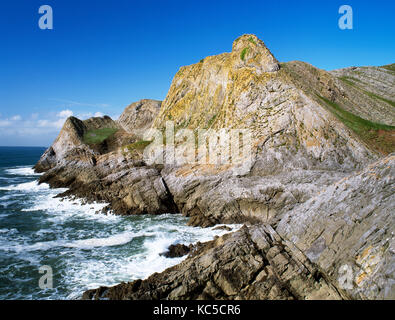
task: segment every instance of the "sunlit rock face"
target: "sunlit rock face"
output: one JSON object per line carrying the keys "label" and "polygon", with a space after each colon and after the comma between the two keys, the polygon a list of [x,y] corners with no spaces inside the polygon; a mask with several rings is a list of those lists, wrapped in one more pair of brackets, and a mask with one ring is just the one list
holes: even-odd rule
{"label": "sunlit rock face", "polygon": [[[328,72],[299,61],[279,63],[262,41],[254,35],[246,34],[235,40],[231,52],[207,57],[192,65],[180,67],[163,102],[145,99],[129,105],[116,122],[106,117],[81,121],[75,118],[68,119],[58,137],[36,166],[37,171],[46,171],[39,181],[68,188],[67,194],[110,203],[107,208],[118,214],[154,214],[180,212],[189,218],[190,225],[206,227],[221,223],[243,223],[253,226],[230,237],[221,238],[173,269],[143,282],[122,285],[113,291],[92,291],[85,296],[100,298],[100,292],[112,293],[108,298],[147,298],[302,299],[386,298],[393,297],[392,280],[388,275],[393,268],[393,243],[386,240],[393,236],[393,220],[389,209],[393,203],[393,157],[387,155],[395,151],[393,119],[382,120],[393,116],[392,65],[374,69],[363,69],[360,77],[353,81],[354,69]],[[220,131],[247,130],[252,138],[247,142],[252,152],[241,155],[242,163],[195,163],[148,163],[144,155],[145,148],[151,142],[144,134],[151,131],[163,132],[169,122],[173,123],[176,139],[186,130],[212,130],[213,134]],[[344,290],[337,282],[338,269],[349,262],[353,264],[356,287]],[[241,279],[230,279],[228,270],[238,270]],[[166,289],[166,293],[145,289],[152,285]],[[217,250],[225,253],[226,260],[212,254]],[[216,268],[205,269],[207,262]],[[185,279],[190,281],[189,285],[181,286]],[[162,137],[167,149],[170,142]]]}

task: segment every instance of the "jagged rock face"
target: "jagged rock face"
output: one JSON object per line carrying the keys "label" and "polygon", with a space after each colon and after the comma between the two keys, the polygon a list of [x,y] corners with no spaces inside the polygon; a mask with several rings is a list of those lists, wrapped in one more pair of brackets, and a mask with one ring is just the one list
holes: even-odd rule
{"label": "jagged rock face", "polygon": [[237,69],[242,68],[253,68],[256,73],[259,74],[266,72],[274,72],[279,70],[280,68],[279,64],[275,57],[271,54],[270,50],[266,47],[263,41],[258,38],[254,35],[245,34],[235,40],[232,47],[232,58],[235,62],[233,67]]}
{"label": "jagged rock face", "polygon": [[[273,163],[280,162],[280,166],[302,168],[306,166],[330,169],[353,169],[375,159],[375,154],[361,142],[357,136],[343,124],[315,97],[296,85],[287,68],[278,70],[276,60],[262,42],[253,35],[245,35],[235,41],[232,52],[209,57],[196,64],[181,68],[176,75],[160,112],[152,126],[164,128],[166,120],[173,120],[177,128],[219,129],[248,128],[253,135],[253,146],[263,162],[273,171]],[[328,74],[329,79],[327,87],[340,96],[341,90],[336,87],[336,79]],[[241,58],[241,53],[247,46],[251,49]],[[331,95],[325,92],[324,96],[331,98]]]}
{"label": "jagged rock face", "polygon": [[[177,125],[193,128],[218,127],[214,123],[218,122],[228,129],[232,127],[241,119],[234,119],[235,113],[240,109],[235,106],[240,100],[246,100],[241,94],[249,90],[248,86],[250,81],[259,80],[260,83],[265,83],[275,76],[270,74],[280,69],[278,63],[266,47],[263,42],[253,35],[245,35],[234,41],[232,52],[208,57],[193,65],[180,68],[179,72],[175,76],[168,94],[164,102],[160,113],[154,123],[155,127],[163,126],[166,119],[174,120]],[[255,86],[252,82],[250,87]]]}
{"label": "jagged rock face", "polygon": [[[98,118],[93,118],[83,121],[73,117],[67,119],[58,137],[53,144],[43,155],[34,168],[38,171],[45,171],[44,175],[40,177],[40,183],[48,183],[53,187],[66,187],[70,189],[61,196],[69,196],[76,195],[91,201],[104,201],[110,204],[105,210],[111,210],[115,213],[123,215],[132,214],[157,214],[179,212],[158,170],[152,167],[148,167],[141,161],[124,150],[123,146],[127,145],[139,139],[136,132],[146,126],[151,126],[149,119],[153,119],[159,108],[160,102],[149,100],[143,100],[134,104],[123,113],[120,121],[115,122],[108,117]],[[90,130],[104,129],[114,128],[119,130],[98,145],[89,145],[84,142],[84,134]],[[127,132],[120,126],[127,126],[132,119],[138,122],[135,128],[130,127],[133,132]]]}
{"label": "jagged rock face", "polygon": [[[181,68],[176,75],[160,112],[152,126],[163,127],[168,119],[174,121],[177,128],[207,128],[218,129],[247,128],[252,132],[253,154],[252,164],[240,175],[234,175],[233,166],[186,165],[182,167],[165,166],[162,175],[181,212],[191,218],[190,224],[207,226],[219,223],[254,221],[275,223],[285,211],[304,201],[324,187],[343,177],[345,172],[361,168],[378,157],[358,136],[339,120],[335,116],[316,95],[333,101],[343,96],[342,86],[338,86],[338,80],[329,73],[302,63],[292,63],[279,70],[277,62],[263,43],[253,35],[244,35],[234,42],[232,52],[206,58],[197,64]],[[295,72],[303,81],[295,80]]]}
{"label": "jagged rock face", "polygon": [[159,112],[161,105],[161,101],[146,99],[144,99],[133,103],[126,108],[117,121],[122,128],[126,131],[132,133],[138,133],[139,135],[146,130],[151,127],[152,123]]}
{"label": "jagged rock face", "polygon": [[260,226],[260,227],[243,228],[239,231],[205,244],[199,251],[189,256],[184,262],[161,273],[152,275],[148,279],[125,283],[112,287],[104,287],[94,290],[89,290],[84,293],[83,299],[129,299],[134,300],[167,299],[171,300],[186,299],[259,299],[266,300],[283,299],[287,300],[300,299],[342,299],[341,294],[329,283],[322,276],[317,269],[310,265],[303,255],[295,249],[284,245],[273,229],[269,227]]}
{"label": "jagged rock face", "polygon": [[[275,230],[270,226],[262,224],[249,227],[244,226],[241,230],[205,244],[199,251],[193,253],[182,263],[159,274],[154,274],[147,279],[86,291],[83,296],[84,299],[293,299],[394,299],[394,226],[393,205],[395,198],[393,191],[395,184],[395,155],[392,155],[332,185],[285,216]],[[355,210],[356,203],[361,208]]]}
{"label": "jagged rock face", "polygon": [[158,170],[154,168],[145,166],[141,161],[131,161],[125,157],[122,153],[112,153],[97,157],[95,165],[85,166],[79,162],[69,162],[63,166],[56,166],[40,177],[40,183],[48,183],[53,187],[66,187],[70,189],[60,196],[76,196],[81,197],[89,201],[103,201],[109,204],[103,211],[111,210],[113,213],[121,215],[142,214],[155,214],[174,213],[179,212],[167,187]]}
{"label": "jagged rock face", "polygon": [[221,172],[198,169],[192,167],[175,170],[163,169],[161,174],[180,211],[190,218],[189,224],[207,227],[220,223],[276,223],[284,213],[293,208],[298,204],[304,202],[325,187],[345,177],[347,173],[334,171],[330,172],[319,170],[290,170],[283,173],[263,176],[255,175],[248,175],[243,177],[233,176],[229,171]]}
{"label": "jagged rock face", "polygon": [[[181,264],[145,280],[86,292],[84,298],[139,299],[288,299],[393,298],[393,219],[390,205],[394,203],[393,191],[394,162],[393,155],[365,169],[371,163],[394,150],[394,128],[374,122],[393,124],[393,120],[382,121],[386,115],[393,118],[393,110],[387,111],[393,97],[392,72],[363,69],[353,81],[343,78],[360,70],[346,70],[329,73],[302,62],[291,62],[280,65],[261,41],[253,35],[244,35],[234,42],[232,52],[209,57],[194,65],[182,67],[175,77],[165,101],[143,100],[130,105],[116,122],[107,117],[83,121],[73,118],[67,120],[59,136],[36,165],[36,171],[47,171],[39,180],[55,187],[69,187],[64,196],[73,195],[96,201],[106,201],[115,214],[154,214],[180,212],[189,217],[191,225],[210,226],[219,223],[245,223],[254,225],[198,248]],[[147,165],[139,147],[146,142],[140,134],[151,127],[163,129],[167,120],[175,121],[175,129],[249,129],[253,137],[251,162],[245,161],[241,165],[223,164]],[[87,144],[84,136],[87,131],[115,127],[118,131],[98,145]],[[352,288],[344,287],[337,276],[344,264],[352,267],[354,283]],[[364,82],[360,87],[355,87],[358,81]]]}
{"label": "jagged rock face", "polygon": [[92,164],[92,160],[96,153],[83,143],[83,139],[84,133],[91,129],[97,129],[103,127],[117,128],[117,125],[110,117],[106,116],[102,118],[97,117],[82,121],[74,117],[69,117],[65,122],[58,136],[52,145],[43,155],[35,167],[36,170],[42,172],[54,167],[59,162],[64,163],[67,158],[73,158],[88,163]]}
{"label": "jagged rock face", "polygon": [[394,64],[380,67],[353,67],[335,70],[330,73],[335,76],[341,81],[347,96],[348,105],[352,105],[354,112],[364,118],[373,121],[390,125],[395,126],[395,69]]}
{"label": "jagged rock face", "polygon": [[[80,160],[84,166],[89,165],[94,165],[97,156],[109,152],[114,151],[139,139],[142,133],[151,126],[154,119],[158,113],[161,105],[160,101],[145,99],[134,103],[127,107],[117,121],[112,120],[109,116],[99,117],[95,117],[82,121],[74,117],[69,117],[65,122],[58,136],[52,145],[43,155],[35,167],[37,171],[43,172],[55,166],[59,161],[65,164],[64,160]],[[98,145],[89,145],[84,142],[84,136],[89,130],[106,129],[112,128],[117,129],[117,131]]]}
{"label": "jagged rock face", "polygon": [[[380,67],[347,68],[334,71],[330,73],[316,68],[304,62],[294,61],[282,64],[282,69],[286,71],[294,85],[319,104],[336,116],[337,120],[345,125],[370,148],[380,154],[387,155],[395,151],[395,113],[394,109],[395,101],[394,87],[395,79],[393,71]],[[382,95],[384,90],[386,94]]]}
{"label": "jagged rock face", "polygon": [[[395,201],[395,153],[369,166],[365,169],[341,180],[331,185],[307,201],[284,216],[278,226],[277,231],[282,237],[288,239],[298,247],[313,263],[317,264],[323,272],[334,280],[342,282],[347,294],[355,299],[395,299],[394,257],[395,243],[394,239],[395,227],[394,205]],[[343,280],[345,276],[349,276],[345,284]]]}

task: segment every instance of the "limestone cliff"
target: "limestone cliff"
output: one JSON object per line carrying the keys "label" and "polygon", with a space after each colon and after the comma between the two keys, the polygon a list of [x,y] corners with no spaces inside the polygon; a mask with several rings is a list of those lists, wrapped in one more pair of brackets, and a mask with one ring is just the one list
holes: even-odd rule
{"label": "limestone cliff", "polygon": [[98,117],[87,119],[89,120],[82,121],[74,117],[69,117],[65,122],[57,138],[51,146],[43,155],[35,167],[37,171],[42,172],[52,168],[58,163],[63,163],[64,165],[66,159],[70,159],[75,156],[76,161],[82,161],[90,164],[94,163],[96,152],[90,148],[84,140],[84,136],[91,130],[104,128],[117,129],[118,125],[108,116],[101,117],[103,118]]}
{"label": "limestone cliff", "polygon": [[[393,204],[393,156],[383,157],[395,151],[394,102],[394,74],[391,66],[347,69],[328,72],[299,61],[279,63],[262,41],[250,34],[235,39],[231,52],[205,58],[196,64],[179,68],[164,101],[142,100],[129,105],[117,121],[105,117],[82,121],[69,117],[55,142],[36,164],[36,170],[45,172],[40,181],[55,187],[68,187],[67,195],[83,197],[90,201],[105,201],[109,203],[108,209],[117,214],[154,214],[180,212],[189,217],[190,225],[209,226],[219,223],[246,223],[248,227],[233,235],[218,239],[195,252],[182,264],[146,280],[86,293],[85,298],[145,298],[308,299],[393,298],[392,278],[388,275],[393,265],[392,237],[394,225],[390,209]],[[187,128],[195,132],[199,129],[248,129],[252,137],[252,160],[239,163],[178,163],[150,164],[143,156],[143,151],[151,142],[145,135],[149,128],[164,129],[168,120],[174,122],[176,138]],[[342,288],[336,280],[336,273],[342,265],[350,265],[357,278],[352,289]],[[154,284],[158,289],[147,290]],[[223,257],[214,252],[225,252]]]}

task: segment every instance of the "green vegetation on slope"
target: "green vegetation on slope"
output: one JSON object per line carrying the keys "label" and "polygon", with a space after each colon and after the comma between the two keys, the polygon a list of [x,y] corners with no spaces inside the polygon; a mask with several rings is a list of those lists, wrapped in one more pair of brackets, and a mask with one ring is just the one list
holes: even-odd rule
{"label": "green vegetation on slope", "polygon": [[124,146],[129,154],[133,156],[137,156],[143,152],[144,150],[152,141],[143,140],[139,140],[135,142],[134,143]]}
{"label": "green vegetation on slope", "polygon": [[243,61],[245,60],[245,56],[248,52],[249,51],[249,47],[244,48],[241,52],[240,57]]}
{"label": "green vegetation on slope", "polygon": [[365,94],[366,93],[369,96],[373,98],[375,98],[382,101],[387,103],[393,106],[394,108],[395,106],[395,102],[384,98],[375,94],[371,92],[369,92],[365,90],[363,90]]}
{"label": "green vegetation on slope", "polygon": [[347,76],[341,76],[343,77],[339,77],[339,79],[348,84],[352,86],[355,86],[354,82],[361,82],[360,80],[353,77]]}
{"label": "green vegetation on slope", "polygon": [[83,138],[83,142],[87,144],[99,144],[114,134],[119,130],[115,128],[103,128],[101,129],[95,129],[89,130],[84,134]]}
{"label": "green vegetation on slope", "polygon": [[355,78],[346,76],[339,77],[339,79],[351,86],[355,87],[363,92],[369,96],[369,97],[380,100],[389,104],[394,107],[395,107],[395,101],[389,100],[380,96],[376,94],[365,90],[357,86],[353,81],[359,82],[361,81]]}
{"label": "green vegetation on slope", "polygon": [[256,44],[256,43],[253,37],[251,37],[253,36],[249,37],[248,41],[254,44],[255,46]]}
{"label": "green vegetation on slope", "polygon": [[127,149],[131,152],[135,150],[140,150],[140,151],[145,149],[152,141],[142,140],[140,140],[126,146]]}
{"label": "green vegetation on slope", "polygon": [[395,131],[395,127],[383,124],[377,123],[364,119],[345,110],[335,103],[321,96],[317,95],[318,98],[322,100],[333,114],[348,127],[352,130],[364,141],[373,148],[381,153],[388,154],[395,151],[395,143],[394,139]]}

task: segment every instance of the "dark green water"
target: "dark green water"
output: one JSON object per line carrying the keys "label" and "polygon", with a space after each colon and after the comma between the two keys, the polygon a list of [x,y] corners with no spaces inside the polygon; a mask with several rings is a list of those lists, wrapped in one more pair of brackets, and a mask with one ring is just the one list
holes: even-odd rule
{"label": "dark green water", "polygon": [[[54,198],[54,196],[65,189],[49,189],[47,184],[37,185],[37,176],[31,168],[43,152],[45,148],[18,148],[0,147],[0,299],[78,299],[84,290],[102,285],[113,285],[120,282],[140,278],[145,278],[154,272],[159,272],[181,261],[183,258],[168,259],[159,255],[172,243],[193,243],[197,241],[206,241],[224,232],[186,226],[186,218],[179,215],[141,216],[122,217],[95,213],[106,204],[83,204],[75,200]],[[45,264],[53,269],[53,289],[39,289],[39,279],[44,275],[39,273],[39,268]]]}

